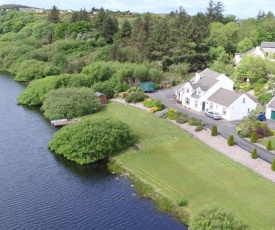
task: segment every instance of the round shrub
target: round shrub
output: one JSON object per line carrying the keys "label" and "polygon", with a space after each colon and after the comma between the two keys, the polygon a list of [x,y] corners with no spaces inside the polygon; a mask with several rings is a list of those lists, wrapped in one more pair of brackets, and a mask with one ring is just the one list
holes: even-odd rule
{"label": "round shrub", "polygon": [[210,207],[203,208],[198,211],[190,220],[189,225],[189,230],[209,229],[232,230],[238,230],[243,229],[244,226],[241,220],[234,214],[232,210],[224,208],[222,208],[214,206],[208,206]]}
{"label": "round shrub", "polygon": [[232,135],[230,135],[227,142],[229,146],[233,146],[234,144],[234,136]]}
{"label": "round shrub", "polygon": [[258,155],[257,154],[257,150],[258,149],[254,148],[251,154],[252,159],[257,159]]}
{"label": "round shrub", "polygon": [[275,159],[274,159],[271,166],[272,171],[275,171]]}
{"label": "round shrub", "polygon": [[45,101],[41,109],[44,113],[45,117],[51,120],[65,118],[69,119],[93,113],[98,112],[101,108],[100,100],[96,97],[94,91],[89,88],[61,88],[56,90],[51,91],[47,96]]}
{"label": "round shrub", "polygon": [[125,98],[126,102],[131,103],[135,103],[144,101],[144,99],[148,98],[148,96],[142,92],[133,92],[135,93],[131,93]]}
{"label": "round shrub", "polygon": [[176,120],[178,117],[178,111],[177,110],[173,108],[169,108],[167,113],[166,118],[167,118],[171,120]]}
{"label": "round shrub", "polygon": [[217,134],[217,126],[215,125],[213,125],[211,131],[211,136],[217,136],[218,132]]}
{"label": "round shrub", "polygon": [[250,137],[249,136],[250,132],[248,128],[247,129],[243,129],[238,132],[238,135],[242,138]]}
{"label": "round shrub", "polygon": [[272,150],[272,145],[271,141],[268,141],[267,147],[265,148],[269,151]]}
{"label": "round shrub", "polygon": [[94,121],[89,119],[73,124],[64,127],[56,133],[55,133],[53,138],[48,145],[50,150],[62,155],[69,160],[74,161],[81,165],[86,164],[92,163],[105,158],[111,155],[113,155],[130,146],[135,142],[135,138],[131,130],[128,125],[120,121],[111,119],[102,119]]}
{"label": "round shrub", "polygon": [[187,123],[188,122],[188,118],[180,116],[176,119],[176,121],[177,123],[182,124]]}
{"label": "round shrub", "polygon": [[203,130],[204,128],[205,130],[205,125],[200,125],[196,127],[195,131],[198,132]]}
{"label": "round shrub", "polygon": [[148,98],[143,102],[143,106],[147,108],[152,108],[153,107],[155,103],[153,99],[149,98]]}
{"label": "round shrub", "polygon": [[251,136],[250,140],[252,143],[256,143],[257,141],[257,133],[255,132],[253,132]]}

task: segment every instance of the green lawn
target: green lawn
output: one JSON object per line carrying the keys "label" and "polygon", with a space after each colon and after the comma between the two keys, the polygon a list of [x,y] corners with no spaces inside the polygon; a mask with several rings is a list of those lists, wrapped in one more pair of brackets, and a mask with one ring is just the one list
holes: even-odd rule
{"label": "green lawn", "polygon": [[275,137],[270,137],[272,138],[267,138],[260,141],[260,143],[266,147],[268,143],[269,139],[271,142],[272,150],[274,150],[275,148]]}
{"label": "green lawn", "polygon": [[190,134],[177,127],[166,120],[158,118],[149,113],[133,107],[111,102],[104,111],[92,116],[94,119],[108,117],[118,118],[131,126],[134,131],[140,138],[140,150],[135,150],[132,148],[115,158],[123,167],[132,173],[138,178],[154,187],[156,191],[166,196],[175,201],[182,197],[188,198],[188,210],[191,215],[198,209],[206,205],[215,203],[224,206],[228,206],[234,209],[244,221],[247,225],[256,229],[270,229],[275,226],[275,184],[254,173],[248,169],[224,156],[206,145],[197,139],[191,138]]}

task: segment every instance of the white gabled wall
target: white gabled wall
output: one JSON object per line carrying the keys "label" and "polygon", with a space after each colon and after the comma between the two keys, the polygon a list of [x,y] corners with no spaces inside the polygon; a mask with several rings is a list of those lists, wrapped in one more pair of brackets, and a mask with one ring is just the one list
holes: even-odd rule
{"label": "white gabled wall", "polygon": [[271,116],[272,110],[275,110],[275,108],[271,108],[269,105],[275,100],[275,98],[274,96],[266,106],[266,110],[265,114],[267,119],[271,119]]}

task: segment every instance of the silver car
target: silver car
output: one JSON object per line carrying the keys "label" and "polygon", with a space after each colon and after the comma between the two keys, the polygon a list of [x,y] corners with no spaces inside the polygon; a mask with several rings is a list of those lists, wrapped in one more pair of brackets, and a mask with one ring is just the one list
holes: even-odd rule
{"label": "silver car", "polygon": [[211,118],[215,120],[220,119],[223,117],[217,112],[212,111],[208,111],[206,112],[205,113],[206,116]]}

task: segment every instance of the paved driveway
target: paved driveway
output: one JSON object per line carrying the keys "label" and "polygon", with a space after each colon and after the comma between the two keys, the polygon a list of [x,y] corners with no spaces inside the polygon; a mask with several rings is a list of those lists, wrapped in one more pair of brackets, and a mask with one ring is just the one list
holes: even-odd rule
{"label": "paved driveway", "polygon": [[[239,137],[236,133],[236,125],[240,122],[231,122],[224,120],[213,120],[205,116],[203,112],[198,112],[187,109],[182,106],[175,101],[172,97],[174,94],[174,89],[168,89],[164,90],[151,93],[146,94],[152,99],[161,100],[163,104],[167,107],[172,107],[183,113],[185,113],[198,119],[203,121],[207,127],[211,128],[215,124],[218,128],[218,133],[222,136],[227,139],[230,135],[234,135],[235,143],[242,148],[251,153],[255,147],[257,149],[258,155],[260,158],[270,163],[275,159],[275,155],[267,150],[261,148],[246,140]],[[275,121],[268,121],[268,124],[271,124],[270,128],[275,129]]]}

